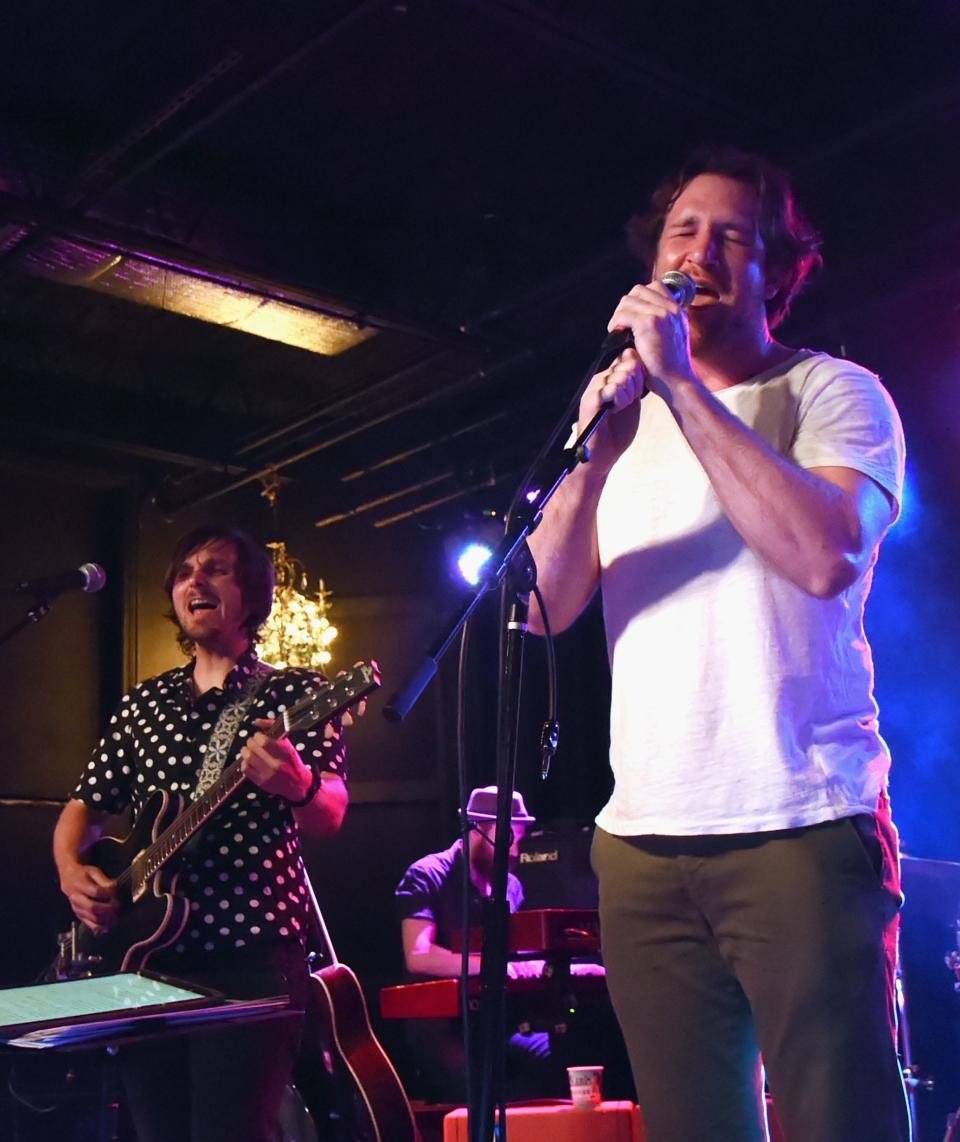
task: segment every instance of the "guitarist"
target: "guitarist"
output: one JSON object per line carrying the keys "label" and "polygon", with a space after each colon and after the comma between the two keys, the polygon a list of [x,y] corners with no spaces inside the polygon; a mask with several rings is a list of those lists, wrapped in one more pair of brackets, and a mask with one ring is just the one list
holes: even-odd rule
{"label": "guitarist", "polygon": [[[177,542],[164,583],[179,644],[191,661],[134,687],[122,700],[55,827],[54,857],[63,891],[76,917],[96,933],[122,928],[125,913],[115,882],[92,861],[88,851],[109,816],[131,807],[135,815],[151,792],[163,789],[187,799],[196,786],[207,751],[225,753],[226,765],[240,756],[246,781],[186,847],[174,890],[190,902],[183,931],[162,934],[146,965],[152,970],[211,987],[238,998],[285,994],[302,1010],[307,996],[308,974],[304,947],[309,907],[299,834],[328,835],[338,831],[347,808],[346,759],[339,720],[277,740],[263,732],[275,717],[324,681],[317,674],[293,668],[274,672],[255,655],[256,637],[271,608],[275,573],[268,552],[239,529],[205,525]],[[121,1051],[121,1073],[140,1142],[262,1142],[273,1137],[273,1123],[299,1047],[300,1020],[282,1019],[128,1046]]]}

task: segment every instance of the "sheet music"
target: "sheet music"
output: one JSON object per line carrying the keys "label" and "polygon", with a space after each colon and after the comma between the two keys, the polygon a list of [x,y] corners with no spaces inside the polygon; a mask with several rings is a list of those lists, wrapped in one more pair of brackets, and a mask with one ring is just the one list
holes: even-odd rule
{"label": "sheet music", "polygon": [[11,1029],[22,1024],[34,1024],[51,1020],[63,1020],[102,1013],[111,1013],[150,1006],[203,999],[205,994],[132,973],[104,976],[0,990],[0,1028]]}

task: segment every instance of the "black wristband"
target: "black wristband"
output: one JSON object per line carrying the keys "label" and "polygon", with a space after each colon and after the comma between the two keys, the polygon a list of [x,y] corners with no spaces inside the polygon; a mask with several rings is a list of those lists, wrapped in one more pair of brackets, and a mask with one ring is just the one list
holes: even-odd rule
{"label": "black wristband", "polygon": [[288,800],[288,805],[292,808],[304,807],[313,800],[321,784],[321,780],[319,770],[311,765],[311,782],[307,793],[301,800]]}

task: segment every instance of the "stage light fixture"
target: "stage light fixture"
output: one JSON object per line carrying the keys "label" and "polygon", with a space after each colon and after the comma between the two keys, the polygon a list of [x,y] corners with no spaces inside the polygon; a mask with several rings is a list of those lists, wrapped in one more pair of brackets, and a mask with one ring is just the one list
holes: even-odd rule
{"label": "stage light fixture", "polygon": [[455,581],[475,586],[480,582],[482,569],[492,554],[502,536],[503,525],[498,515],[492,510],[486,510],[478,514],[472,514],[463,519],[461,523],[448,529],[444,544],[448,572]]}
{"label": "stage light fixture", "polygon": [[259,280],[255,275],[219,268],[176,263],[170,258],[111,247],[109,243],[54,235],[32,251],[25,263],[32,272],[66,285],[79,286],[128,301],[171,312],[327,356],[337,356],[376,334],[378,329],[345,311],[333,300]]}
{"label": "stage light fixture", "polygon": [[905,469],[900,506],[900,513],[897,521],[890,531],[884,542],[895,545],[901,541],[912,541],[923,522],[924,508],[913,464],[908,460]]}
{"label": "stage light fixture", "polygon": [[486,544],[471,541],[466,544],[456,561],[457,568],[465,581],[471,586],[475,586],[479,583],[482,569],[493,553],[493,548]]}

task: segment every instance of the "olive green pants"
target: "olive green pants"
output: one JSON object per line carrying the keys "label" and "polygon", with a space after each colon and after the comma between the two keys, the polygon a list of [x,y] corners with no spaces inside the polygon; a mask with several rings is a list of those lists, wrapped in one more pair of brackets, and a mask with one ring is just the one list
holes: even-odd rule
{"label": "olive green pants", "polygon": [[896,837],[885,812],[778,832],[702,837],[617,837],[597,829],[592,858],[599,879],[603,953],[609,989],[628,1049],[649,1142],[761,1142],[766,1136],[761,1059],[786,1142],[908,1142],[910,1130],[896,1043],[893,978],[900,897]]}

